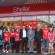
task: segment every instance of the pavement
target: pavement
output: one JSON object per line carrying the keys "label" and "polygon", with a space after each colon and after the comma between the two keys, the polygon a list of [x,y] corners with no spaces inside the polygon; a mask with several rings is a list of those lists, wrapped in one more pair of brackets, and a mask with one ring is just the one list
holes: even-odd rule
{"label": "pavement", "polygon": [[[38,55],[37,53],[22,53],[24,54],[20,53],[14,53],[10,52],[8,53],[0,53],[0,55]],[[55,54],[45,54],[46,55],[55,55]],[[43,53],[39,55],[43,55],[44,55]]]}

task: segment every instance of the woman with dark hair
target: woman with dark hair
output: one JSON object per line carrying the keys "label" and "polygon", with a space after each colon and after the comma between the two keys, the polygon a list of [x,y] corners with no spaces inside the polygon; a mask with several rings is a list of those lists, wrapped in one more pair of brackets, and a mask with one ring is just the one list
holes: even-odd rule
{"label": "woman with dark hair", "polygon": [[49,35],[49,29],[47,25],[45,23],[45,25],[43,29],[43,40],[44,50],[44,54],[48,54],[48,53],[49,41],[48,37]]}
{"label": "woman with dark hair", "polygon": [[8,30],[5,30],[4,34],[3,32],[4,38],[4,51],[2,51],[8,53],[9,47],[9,36],[10,38]]}
{"label": "woman with dark hair", "polygon": [[15,30],[13,28],[12,31],[10,33],[10,41],[12,49],[12,52],[14,52],[15,46]]}
{"label": "woman with dark hair", "polygon": [[15,43],[16,53],[20,52],[19,51],[20,40],[20,36],[19,29],[16,29],[15,36],[16,34],[15,39]]}

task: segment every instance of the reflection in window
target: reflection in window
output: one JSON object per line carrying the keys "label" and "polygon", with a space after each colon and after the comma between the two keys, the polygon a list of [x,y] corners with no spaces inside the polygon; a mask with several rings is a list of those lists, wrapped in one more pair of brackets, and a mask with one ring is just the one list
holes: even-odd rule
{"label": "reflection in window", "polygon": [[36,16],[25,16],[27,17],[22,17],[22,20],[26,21],[27,19],[27,21],[32,20],[36,20]]}
{"label": "reflection in window", "polygon": [[55,16],[50,16],[50,23],[52,24],[55,20]]}
{"label": "reflection in window", "polygon": [[0,21],[16,21],[21,20],[21,17],[7,17],[3,18],[0,18]]}
{"label": "reflection in window", "polygon": [[37,16],[37,19],[41,21],[48,22],[48,16]]}

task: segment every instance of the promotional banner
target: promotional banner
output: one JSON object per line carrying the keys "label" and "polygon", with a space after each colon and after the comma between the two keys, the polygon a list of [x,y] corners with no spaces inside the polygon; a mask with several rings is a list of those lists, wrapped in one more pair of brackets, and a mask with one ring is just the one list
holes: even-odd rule
{"label": "promotional banner", "polygon": [[22,16],[25,15],[23,16],[30,15],[47,15],[52,14],[50,15],[55,14],[55,3],[38,3],[36,4],[30,4],[20,5],[10,6],[6,6],[0,7],[0,17],[5,16]]}

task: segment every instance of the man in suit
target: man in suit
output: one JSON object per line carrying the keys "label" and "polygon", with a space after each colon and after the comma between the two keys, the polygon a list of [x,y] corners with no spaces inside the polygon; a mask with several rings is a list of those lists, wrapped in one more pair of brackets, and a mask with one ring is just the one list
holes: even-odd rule
{"label": "man in suit", "polygon": [[41,54],[41,43],[43,32],[41,28],[41,24],[38,24],[37,27],[36,31],[35,29],[35,34],[36,42],[37,50],[37,54]]}
{"label": "man in suit", "polygon": [[22,54],[24,51],[24,47],[25,45],[26,52],[27,54],[27,35],[26,37],[27,31],[25,30],[25,26],[23,26],[23,27],[20,31],[20,35],[22,46]]}
{"label": "man in suit", "polygon": [[29,27],[29,29],[27,33],[28,40],[29,48],[29,52],[32,53],[33,53],[34,43],[34,39],[35,33],[32,29],[32,27]]}

